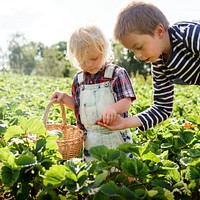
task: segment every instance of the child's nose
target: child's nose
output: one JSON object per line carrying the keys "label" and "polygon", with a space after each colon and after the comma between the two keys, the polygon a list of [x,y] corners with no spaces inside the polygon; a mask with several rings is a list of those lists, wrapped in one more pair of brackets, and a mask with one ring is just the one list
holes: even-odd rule
{"label": "child's nose", "polygon": [[92,65],[92,61],[88,60],[87,62],[86,60],[86,65],[87,67],[91,67]]}
{"label": "child's nose", "polygon": [[134,55],[136,58],[137,59],[141,59],[142,55],[143,54],[139,52],[135,52]]}

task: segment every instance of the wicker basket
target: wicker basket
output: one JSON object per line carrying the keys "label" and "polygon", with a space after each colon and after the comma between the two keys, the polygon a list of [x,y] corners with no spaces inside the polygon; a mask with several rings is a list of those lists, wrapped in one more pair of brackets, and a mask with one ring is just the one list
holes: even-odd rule
{"label": "wicker basket", "polygon": [[58,140],[56,141],[58,145],[58,151],[62,154],[63,160],[67,160],[71,158],[76,157],[80,152],[82,148],[84,139],[85,139],[85,135],[83,131],[81,131],[78,127],[71,125],[67,125],[66,121],[66,117],[65,108],[63,104],[60,104],[61,109],[62,113],[62,124],[47,124],[47,120],[49,111],[51,106],[56,100],[55,98],[54,100],[50,101],[45,110],[43,121],[47,131],[51,131],[54,130],[62,132],[63,136],[63,140]]}

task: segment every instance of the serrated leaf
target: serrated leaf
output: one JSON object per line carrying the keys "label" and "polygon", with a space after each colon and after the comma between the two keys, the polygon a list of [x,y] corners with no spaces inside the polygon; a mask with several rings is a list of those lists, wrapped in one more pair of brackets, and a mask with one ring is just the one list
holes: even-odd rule
{"label": "serrated leaf", "polygon": [[176,163],[169,160],[164,160],[163,162],[162,160],[162,165],[164,166],[160,167],[165,170],[169,170],[178,169],[179,167]]}
{"label": "serrated leaf", "polygon": [[160,160],[158,156],[152,152],[148,152],[148,153],[142,155],[142,160],[150,160],[154,162],[160,162]]}
{"label": "serrated leaf", "polygon": [[32,156],[34,155],[22,155],[17,159],[15,160],[17,161],[15,161],[17,165],[19,165],[23,167],[31,166],[37,164],[37,162],[35,158],[35,157]]}
{"label": "serrated leaf", "polygon": [[126,161],[122,164],[122,171],[128,175],[132,177],[139,178],[145,178],[147,175],[149,171],[148,166],[147,168],[146,164],[139,160],[133,158],[133,159]]}
{"label": "serrated leaf", "polygon": [[194,138],[194,133],[193,133],[189,131],[185,131],[180,133],[179,134],[180,138],[185,144],[186,142],[186,144],[191,142]]}
{"label": "serrated leaf", "polygon": [[180,159],[180,163],[184,165],[184,166],[188,166],[191,160],[191,158],[185,157],[184,157]]}
{"label": "serrated leaf", "polygon": [[39,121],[41,120],[35,119],[30,119],[27,124],[28,132],[34,134],[36,134],[38,136],[45,136],[46,134],[46,129],[43,123],[44,122]]}
{"label": "serrated leaf", "polygon": [[189,167],[189,168],[186,174],[186,178],[189,180],[196,180],[200,179],[200,174],[199,170],[193,167]]}
{"label": "serrated leaf", "polygon": [[164,197],[165,196],[167,200],[175,200],[175,198],[172,192],[168,190],[165,188],[163,188],[164,193]]}
{"label": "serrated leaf", "polygon": [[148,190],[150,191],[146,191],[148,196],[151,197],[153,197],[157,195],[158,193],[158,191],[156,190]]}
{"label": "serrated leaf", "polygon": [[19,170],[13,170],[10,168],[6,166],[3,166],[1,170],[2,182],[6,185],[10,187],[16,182],[19,176],[20,172]]}
{"label": "serrated leaf", "polygon": [[49,168],[50,169],[46,171],[44,181],[44,185],[47,186],[49,184],[54,185],[52,186],[62,185],[62,181],[65,180],[65,176],[67,168],[63,165],[53,165],[53,166]]}
{"label": "serrated leaf", "polygon": [[120,157],[120,151],[115,149],[109,149],[105,155],[101,157],[103,158],[102,159],[107,163],[108,163],[112,162],[111,163],[115,162],[116,159],[116,164],[118,164],[118,160]]}
{"label": "serrated leaf", "polygon": [[103,173],[99,174],[95,177],[94,186],[96,187],[100,186],[101,183],[105,180],[108,175],[108,174],[105,170]]}
{"label": "serrated leaf", "polygon": [[4,138],[7,143],[11,138],[17,137],[21,136],[20,137],[24,134],[24,132],[21,127],[14,125],[15,126],[11,126],[9,127],[4,135]]}
{"label": "serrated leaf", "polygon": [[89,149],[89,153],[92,154],[90,155],[99,160],[101,160],[103,156],[107,153],[108,149],[106,146],[101,145],[99,146],[92,147]]}
{"label": "serrated leaf", "polygon": [[120,196],[120,188],[112,181],[110,181],[110,182],[103,185],[102,186],[100,189],[100,190],[102,193],[107,195],[110,196],[114,197],[115,196]]}
{"label": "serrated leaf", "polygon": [[181,177],[181,176],[177,169],[173,169],[175,170],[169,170],[168,172],[174,181],[179,182]]}
{"label": "serrated leaf", "polygon": [[11,167],[14,168],[16,167],[15,161],[15,157],[11,151],[10,153],[10,149],[9,151],[8,147],[4,147],[6,148],[1,148],[0,151],[0,160],[4,163],[5,163]]}

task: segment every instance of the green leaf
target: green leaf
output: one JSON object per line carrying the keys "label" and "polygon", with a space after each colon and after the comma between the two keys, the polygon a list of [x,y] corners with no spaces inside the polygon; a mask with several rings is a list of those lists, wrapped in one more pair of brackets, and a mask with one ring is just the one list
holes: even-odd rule
{"label": "green leaf", "polygon": [[153,179],[151,183],[153,187],[154,186],[158,186],[162,188],[166,188],[169,187],[169,182],[168,181],[164,179],[162,180],[154,179],[154,181]]}
{"label": "green leaf", "polygon": [[36,149],[35,150],[36,154],[38,154],[44,151],[45,149],[46,144],[46,140],[40,139],[41,140],[37,140],[36,145]]}
{"label": "green leaf", "polygon": [[37,162],[34,156],[32,155],[22,155],[17,159],[16,160],[16,164],[21,166],[24,167],[35,165],[37,164]]}
{"label": "green leaf", "polygon": [[122,164],[122,171],[128,175],[132,177],[139,178],[145,178],[147,175],[149,171],[148,166],[147,168],[146,164],[141,161],[134,158],[133,159],[126,161]]}
{"label": "green leaf", "polygon": [[49,138],[45,141],[47,142],[46,145],[46,149],[53,150],[57,151],[56,150],[58,149],[58,145],[56,141],[57,140],[51,140],[53,139]]}
{"label": "green leaf", "polygon": [[165,188],[159,187],[160,186],[151,189],[158,191],[157,195],[153,197],[155,198],[153,199],[162,199],[171,200],[175,200],[175,198],[172,192]]}
{"label": "green leaf", "polygon": [[123,184],[120,190],[120,193],[123,198],[124,196],[124,199],[130,200],[128,199],[132,200],[137,199],[135,193],[125,186]]}
{"label": "green leaf", "polygon": [[15,168],[17,167],[15,161],[15,157],[12,152],[7,148],[9,147],[4,147],[6,148],[1,148],[0,151],[0,160],[4,163],[5,163],[11,167],[11,168]]}
{"label": "green leaf", "polygon": [[200,156],[200,150],[198,149],[190,149],[189,152],[191,157],[194,158],[199,158]]}
{"label": "green leaf", "polygon": [[177,163],[176,165],[176,163],[169,160],[164,160],[163,162],[162,160],[162,165],[164,166],[160,167],[165,170],[169,170],[178,169],[179,167]]}
{"label": "green leaf", "polygon": [[81,187],[88,178],[88,172],[85,170],[83,170],[79,172],[77,176],[78,181],[77,181]]}
{"label": "green leaf", "polygon": [[116,159],[116,164],[120,163],[118,161],[118,160],[120,157],[120,151],[115,149],[109,149],[107,152],[102,158],[106,163],[114,163]]}
{"label": "green leaf", "polygon": [[95,193],[94,198],[93,196],[93,200],[101,200],[99,199],[104,200],[110,200],[110,197],[106,195],[99,191],[100,192]]}
{"label": "green leaf", "polygon": [[46,129],[43,123],[44,122],[39,121],[41,120],[35,119],[30,119],[27,124],[28,132],[34,134],[36,134],[38,136],[45,136],[46,134]]}
{"label": "green leaf", "polygon": [[194,133],[193,133],[190,131],[185,131],[180,133],[179,134],[180,138],[185,144],[186,142],[186,144],[191,142],[194,138]]}
{"label": "green leaf", "polygon": [[21,137],[24,133],[24,132],[21,127],[15,125],[10,127],[9,127],[4,135],[4,138],[7,143],[11,138],[17,137]]}
{"label": "green leaf", "polygon": [[67,171],[65,175],[67,178],[73,180],[75,182],[77,182],[78,178],[79,177],[75,176],[77,175],[71,172],[69,172]]}
{"label": "green leaf", "polygon": [[164,197],[165,196],[167,200],[175,200],[175,198],[172,192],[165,188],[163,188],[164,193]]}
{"label": "green leaf", "polygon": [[53,165],[53,166],[48,169],[50,170],[47,170],[44,176],[45,176],[44,180],[44,184],[46,187],[49,183],[50,184],[54,186],[62,185],[62,181],[66,180],[65,179],[65,176],[67,168],[65,166],[61,165]]}
{"label": "green leaf", "polygon": [[148,190],[150,191],[146,191],[149,198],[150,196],[151,198],[157,195],[158,193],[158,191],[156,190]]}
{"label": "green leaf", "polygon": [[168,170],[168,172],[174,181],[179,182],[181,177],[181,176],[177,169],[172,169],[174,170]]}
{"label": "green leaf", "polygon": [[197,169],[193,167],[189,167],[188,171],[187,169],[186,178],[189,180],[196,180],[200,179],[200,174],[199,169]]}
{"label": "green leaf", "polygon": [[113,196],[119,197],[120,195],[120,188],[112,181],[110,181],[110,182],[103,185],[102,186],[100,189],[100,190],[102,193],[107,195],[110,196],[115,197]]}
{"label": "green leaf", "polygon": [[149,146],[150,140],[146,142],[144,146],[139,146],[138,148],[140,157],[142,157],[143,153],[146,151]]}
{"label": "green leaf", "polygon": [[21,116],[18,118],[19,122],[19,123],[25,133],[27,133],[27,129],[28,119],[22,116]]}
{"label": "green leaf", "polygon": [[1,170],[1,174],[3,183],[7,186],[11,187],[17,180],[19,176],[20,172],[21,171],[16,170],[12,170],[12,169],[6,166],[3,166]]}
{"label": "green leaf", "polygon": [[102,172],[104,173],[99,174],[95,177],[94,186],[96,187],[100,186],[101,183],[105,180],[108,175],[109,174],[105,171]]}
{"label": "green leaf", "polygon": [[145,199],[146,195],[146,191],[144,189],[140,188],[135,190],[135,194],[138,200],[139,199]]}
{"label": "green leaf", "polygon": [[180,163],[185,166],[188,166],[191,160],[191,159],[192,158],[184,157],[180,159]]}
{"label": "green leaf", "polygon": [[147,152],[149,153],[143,154],[141,158],[143,159],[141,160],[150,160],[157,163],[158,162],[160,162],[160,160],[158,156],[152,152]]}
{"label": "green leaf", "polygon": [[127,153],[129,152],[137,156],[139,155],[138,147],[137,146],[133,146],[135,145],[131,143],[124,143],[120,145],[116,148]]}
{"label": "green leaf", "polygon": [[89,153],[92,154],[90,155],[99,160],[102,160],[102,157],[107,153],[108,149],[106,146],[102,145],[98,146],[92,147],[89,149]]}

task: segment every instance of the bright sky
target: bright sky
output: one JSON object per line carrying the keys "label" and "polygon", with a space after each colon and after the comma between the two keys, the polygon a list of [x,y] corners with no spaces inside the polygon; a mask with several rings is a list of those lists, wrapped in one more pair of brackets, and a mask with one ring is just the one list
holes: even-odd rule
{"label": "bright sky", "polygon": [[[108,37],[112,38],[112,32],[117,14],[121,7],[131,1],[129,0],[65,0],[0,0],[0,46],[4,51],[6,48],[7,42],[12,34],[19,33],[24,34],[28,41],[41,42],[44,44],[49,46],[60,41],[67,41],[70,33],[80,24],[90,22],[96,23],[105,33]],[[200,20],[199,0],[149,0],[162,10],[171,24],[177,21],[186,20]]]}

